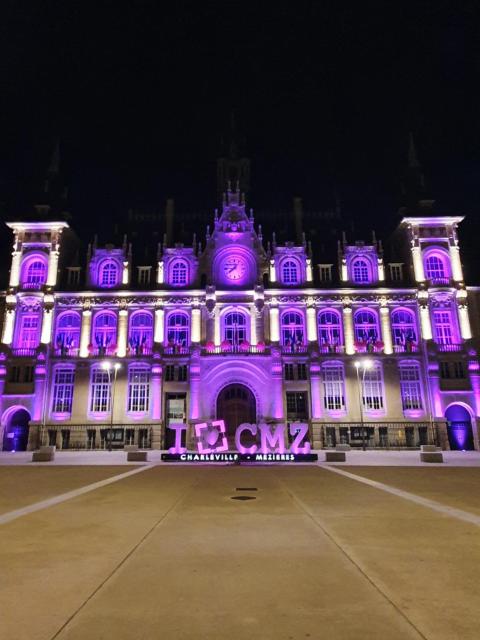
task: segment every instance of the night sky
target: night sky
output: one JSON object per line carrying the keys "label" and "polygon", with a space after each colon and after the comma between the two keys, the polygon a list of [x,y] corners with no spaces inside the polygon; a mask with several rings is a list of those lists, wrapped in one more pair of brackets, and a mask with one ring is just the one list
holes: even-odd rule
{"label": "night sky", "polygon": [[302,195],[306,209],[329,209],[339,197],[344,217],[355,221],[357,229],[373,227],[384,233],[395,224],[400,195],[400,182],[407,158],[408,133],[412,130],[426,178],[428,195],[436,199],[438,213],[468,214],[467,236],[480,228],[478,198],[480,179],[480,47],[478,2],[344,3],[335,1],[162,3],[158,1],[125,3],[98,2],[94,8],[88,3],[52,2],[4,2],[0,14],[1,131],[0,142],[0,208],[4,220],[25,212],[31,193],[41,185],[56,138],[61,140],[61,169],[69,188],[69,207],[78,233],[87,234],[101,222],[106,230],[130,208],[162,210],[166,197],[175,197],[176,211],[211,210],[216,204],[216,159],[229,135],[232,111],[237,124],[239,141],[252,163],[252,190],[250,201],[260,222],[263,212],[291,209],[292,196]]}

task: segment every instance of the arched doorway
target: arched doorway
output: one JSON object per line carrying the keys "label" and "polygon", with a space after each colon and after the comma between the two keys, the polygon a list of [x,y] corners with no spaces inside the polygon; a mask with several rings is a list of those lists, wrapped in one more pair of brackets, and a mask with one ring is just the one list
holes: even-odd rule
{"label": "arched doorway", "polygon": [[27,449],[29,429],[29,424],[31,417],[29,413],[26,409],[20,407],[9,411],[4,414],[4,424],[3,447],[3,451],[24,451]]}
{"label": "arched doorway", "polygon": [[451,450],[474,450],[472,426],[470,413],[463,405],[457,404],[453,404],[447,408],[445,415],[447,420],[447,429],[449,442]]}
{"label": "arched doorway", "polygon": [[[223,419],[225,422],[229,446],[233,447],[236,428],[243,423],[256,423],[256,401],[254,396],[250,389],[244,385],[240,384],[232,384],[223,388],[219,394],[217,400],[217,419]],[[246,444],[248,447],[247,437],[247,433],[244,438]]]}

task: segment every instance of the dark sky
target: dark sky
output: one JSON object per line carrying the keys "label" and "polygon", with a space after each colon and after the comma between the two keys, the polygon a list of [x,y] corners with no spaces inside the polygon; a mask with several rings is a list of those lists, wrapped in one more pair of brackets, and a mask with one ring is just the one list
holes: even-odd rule
{"label": "dark sky", "polygon": [[302,195],[307,209],[329,208],[335,189],[347,214],[362,223],[383,227],[398,208],[400,174],[406,162],[408,132],[413,130],[429,187],[443,212],[468,214],[472,226],[479,215],[477,194],[480,181],[480,47],[478,2],[339,2],[334,0],[278,2],[96,2],[3,2],[0,12],[0,197],[5,217],[11,217],[27,185],[40,180],[56,136],[61,138],[62,167],[70,187],[70,206],[78,229],[87,228],[102,216],[108,223],[131,207],[162,207],[166,197],[174,196],[179,210],[208,209],[215,207],[215,161],[233,109],[252,164],[252,204],[258,213],[290,208],[293,195]]}

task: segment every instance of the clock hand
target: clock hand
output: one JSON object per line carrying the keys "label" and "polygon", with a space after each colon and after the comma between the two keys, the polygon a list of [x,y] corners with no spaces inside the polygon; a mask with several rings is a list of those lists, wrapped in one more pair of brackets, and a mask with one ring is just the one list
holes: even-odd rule
{"label": "clock hand", "polygon": [[229,271],[229,273],[232,273],[237,267],[237,265],[234,265]]}

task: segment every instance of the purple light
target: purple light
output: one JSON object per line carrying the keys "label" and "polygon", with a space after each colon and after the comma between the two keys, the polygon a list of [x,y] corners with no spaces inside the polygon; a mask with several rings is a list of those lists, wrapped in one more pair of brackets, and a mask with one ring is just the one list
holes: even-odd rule
{"label": "purple light", "polygon": [[175,431],[175,442],[174,447],[169,448],[169,453],[178,454],[184,453],[188,450],[184,447],[182,447],[182,433],[187,431],[188,425],[182,423],[180,424],[171,424],[167,427]]}

